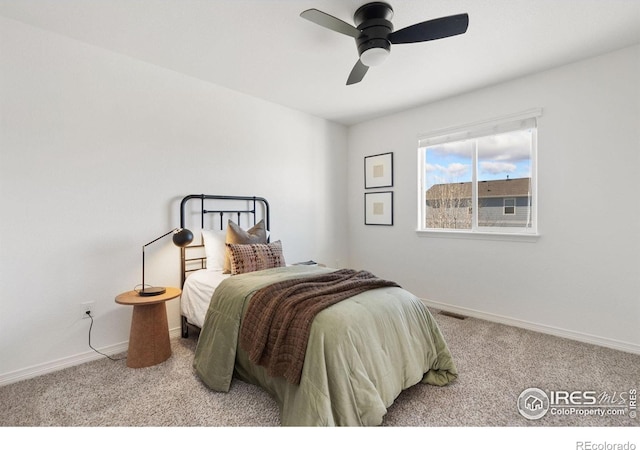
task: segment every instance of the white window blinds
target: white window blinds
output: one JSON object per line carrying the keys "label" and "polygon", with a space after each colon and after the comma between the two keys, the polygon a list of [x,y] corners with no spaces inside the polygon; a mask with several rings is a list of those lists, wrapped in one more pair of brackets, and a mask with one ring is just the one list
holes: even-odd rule
{"label": "white window blinds", "polygon": [[537,118],[542,115],[542,108],[533,109],[495,119],[433,131],[419,136],[418,143],[420,148],[451,142],[462,141],[469,139],[498,134],[524,129],[535,128],[537,124]]}

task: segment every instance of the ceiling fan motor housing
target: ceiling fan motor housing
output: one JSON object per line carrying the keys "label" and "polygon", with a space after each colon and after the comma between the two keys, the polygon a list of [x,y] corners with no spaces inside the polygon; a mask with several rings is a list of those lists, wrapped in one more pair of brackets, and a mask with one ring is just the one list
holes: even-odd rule
{"label": "ceiling fan motor housing", "polygon": [[391,44],[388,38],[389,34],[393,32],[393,25],[390,20],[393,18],[393,10],[391,6],[386,3],[380,2],[372,2],[359,7],[354,14],[354,22],[357,28],[361,31],[361,35],[356,38],[356,42],[359,54],[361,56],[370,49],[384,49],[387,54],[390,52]]}

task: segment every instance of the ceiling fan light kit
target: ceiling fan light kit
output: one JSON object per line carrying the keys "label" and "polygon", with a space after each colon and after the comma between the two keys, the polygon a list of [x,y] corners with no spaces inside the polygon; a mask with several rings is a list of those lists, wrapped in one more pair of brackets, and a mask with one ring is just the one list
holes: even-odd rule
{"label": "ceiling fan light kit", "polygon": [[466,13],[426,21],[409,26],[395,32],[391,20],[393,16],[393,9],[389,4],[382,2],[372,2],[359,7],[354,14],[355,27],[337,18],[316,9],[311,9],[301,12],[301,17],[336,32],[355,38],[359,58],[348,77],[347,85],[358,83],[362,80],[369,67],[382,64],[387,58],[390,52],[392,44],[398,44],[422,42],[463,34],[467,31],[469,19]]}
{"label": "ceiling fan light kit", "polygon": [[391,48],[391,44],[388,38],[389,34],[393,31],[393,25],[391,22],[393,15],[393,11],[390,5],[380,2],[376,2],[366,4],[357,9],[354,15],[354,21],[360,33],[356,40],[357,47],[361,62],[368,67],[382,64],[389,55]]}
{"label": "ceiling fan light kit", "polygon": [[386,60],[390,53],[390,49],[376,47],[372,47],[363,51],[364,52],[360,55],[360,59],[364,65],[368,66],[368,67],[380,65]]}

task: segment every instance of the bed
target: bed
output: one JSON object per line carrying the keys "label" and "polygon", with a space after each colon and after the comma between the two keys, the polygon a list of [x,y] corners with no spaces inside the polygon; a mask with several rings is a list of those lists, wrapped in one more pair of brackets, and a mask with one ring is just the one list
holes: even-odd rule
{"label": "bed", "polygon": [[[189,327],[198,327],[199,333],[194,359],[195,372],[205,385],[214,391],[228,392],[235,378],[260,386],[272,395],[280,406],[281,424],[285,426],[367,426],[380,425],[388,408],[402,391],[418,383],[444,386],[457,379],[457,369],[437,323],[421,300],[392,281],[383,280],[365,271],[333,268],[307,264],[286,264],[282,255],[282,243],[262,234],[263,243],[224,243],[231,266],[229,274],[213,260],[211,245],[199,244],[195,246],[207,254],[193,259],[185,255],[194,248],[183,249],[182,260],[184,281],[181,309],[183,317],[183,336],[188,336]],[[216,249],[225,226],[248,233],[260,224],[269,229],[268,202],[258,197],[228,197],[196,195],[185,197],[181,206],[181,227],[192,210],[185,210],[185,202],[199,198],[202,217],[212,213],[220,217]],[[250,206],[238,214],[237,208],[204,208],[205,200],[226,200],[248,202]],[[315,307],[313,315],[295,322],[293,311],[309,311]],[[275,314],[282,304],[291,305],[286,315],[288,323]],[[256,263],[256,256],[262,251],[267,252],[271,263]],[[236,252],[251,252],[250,263],[242,262]],[[247,214],[251,217],[243,227],[240,217]],[[286,341],[281,335],[295,336],[296,341]],[[223,218],[228,214],[238,217],[235,221]],[[301,354],[291,350],[297,347],[304,347]],[[208,231],[201,218],[202,230]],[[197,268],[187,268],[196,261]],[[326,302],[320,309],[315,305]]]}

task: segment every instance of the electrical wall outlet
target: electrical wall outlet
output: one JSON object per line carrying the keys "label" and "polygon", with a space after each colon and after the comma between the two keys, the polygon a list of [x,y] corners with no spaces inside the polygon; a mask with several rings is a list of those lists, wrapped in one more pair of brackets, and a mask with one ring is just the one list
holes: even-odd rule
{"label": "electrical wall outlet", "polygon": [[90,317],[87,313],[88,310],[90,312],[92,316],[95,314],[94,307],[94,302],[84,302],[79,305],[79,309],[78,311],[81,319],[87,319]]}

